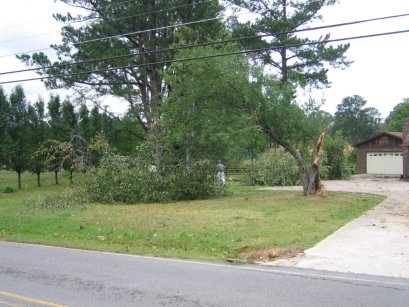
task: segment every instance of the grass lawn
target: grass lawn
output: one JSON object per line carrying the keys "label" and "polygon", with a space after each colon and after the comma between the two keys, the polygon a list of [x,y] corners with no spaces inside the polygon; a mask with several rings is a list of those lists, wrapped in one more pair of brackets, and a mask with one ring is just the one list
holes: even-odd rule
{"label": "grass lawn", "polygon": [[66,185],[53,186],[52,181],[40,188],[35,187],[36,182],[25,185],[23,189],[12,193],[3,193],[5,186],[10,186],[9,179],[17,177],[12,173],[0,171],[0,239],[21,242],[28,242],[60,246],[125,253],[184,258],[213,260],[259,258],[262,252],[281,251],[290,255],[312,246],[348,222],[379,203],[384,197],[375,195],[327,192],[327,197],[303,197],[300,192],[286,191],[261,191],[254,187],[230,185],[231,196],[199,201],[187,201],[164,204],[152,204],[114,205],[90,204],[84,209],[77,208],[65,209],[48,209],[32,210],[25,205],[25,201],[31,197],[43,197],[43,195],[62,191]]}

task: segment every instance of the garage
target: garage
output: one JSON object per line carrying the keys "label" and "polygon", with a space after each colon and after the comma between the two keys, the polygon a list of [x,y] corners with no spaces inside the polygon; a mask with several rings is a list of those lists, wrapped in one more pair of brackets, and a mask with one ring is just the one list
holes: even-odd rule
{"label": "garage", "polygon": [[366,174],[382,174],[395,175],[399,175],[403,174],[403,157],[402,152],[368,152],[366,158],[367,165],[367,169]]}
{"label": "garage", "polygon": [[404,173],[404,158],[403,151],[404,153],[403,142],[403,132],[381,132],[367,139],[353,145],[357,150],[357,174],[376,174],[400,176]]}

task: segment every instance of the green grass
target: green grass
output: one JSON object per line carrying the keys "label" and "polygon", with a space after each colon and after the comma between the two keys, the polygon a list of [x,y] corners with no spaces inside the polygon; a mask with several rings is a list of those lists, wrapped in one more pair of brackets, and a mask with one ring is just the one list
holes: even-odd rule
{"label": "green grass", "polygon": [[[64,189],[64,185],[56,186],[51,183],[40,188],[28,186],[14,193],[0,193],[0,239],[21,242],[28,242],[60,246],[125,253],[171,257],[216,260],[222,260],[228,258],[245,258],[243,253],[274,248],[287,248],[304,249],[312,246],[351,220],[357,217],[381,201],[383,197],[363,194],[327,193],[327,197],[303,197],[300,192],[282,191],[259,191],[256,187],[230,186],[232,192],[231,196],[199,201],[188,201],[164,204],[113,205],[89,204],[84,211],[78,208],[64,209],[49,209],[31,210],[24,204],[25,199],[39,197],[52,193],[59,193]],[[11,176],[7,171],[0,173],[1,179]],[[0,192],[6,186],[0,180]]]}

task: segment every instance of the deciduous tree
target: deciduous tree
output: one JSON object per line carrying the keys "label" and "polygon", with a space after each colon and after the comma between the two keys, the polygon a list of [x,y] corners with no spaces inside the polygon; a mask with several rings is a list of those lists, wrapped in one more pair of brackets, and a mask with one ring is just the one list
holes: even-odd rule
{"label": "deciduous tree", "polygon": [[337,110],[334,115],[334,120],[333,131],[341,130],[346,141],[352,144],[369,137],[375,133],[378,132],[381,119],[379,111],[375,108],[369,107],[365,107],[367,102],[364,98],[358,95],[346,97],[342,100],[342,103],[337,105]]}
{"label": "deciduous tree", "polygon": [[[260,48],[266,48],[265,52],[255,53],[255,58],[265,63],[277,78],[265,78],[257,74],[259,90],[256,106],[247,109],[254,114],[257,123],[272,140],[286,149],[297,161],[305,195],[314,194],[319,183],[318,160],[318,155],[322,140],[322,135],[306,130],[308,117],[295,102],[296,90],[300,87],[320,87],[329,85],[326,65],[342,68],[346,67],[350,64],[344,57],[349,45],[332,46],[328,44],[330,37],[329,33],[315,40],[304,37],[297,36],[298,30],[308,27],[312,21],[321,18],[319,12],[324,6],[333,5],[336,1],[332,0],[312,1],[276,0],[229,0],[233,4],[250,11],[258,16],[255,21],[244,24],[232,22],[237,34],[248,34],[268,35],[268,38],[244,41],[245,47]],[[308,157],[301,153],[306,149],[310,149]],[[305,145],[308,140],[309,145]]]}
{"label": "deciduous tree", "polygon": [[33,157],[45,165],[46,165],[47,169],[55,173],[54,174],[55,184],[59,185],[58,177],[58,173],[61,169],[62,165],[62,153],[58,149],[60,142],[56,140],[49,139],[39,144],[39,145],[33,154]]}
{"label": "deciduous tree", "polygon": [[[248,86],[248,64],[246,58],[242,56],[236,56],[193,61],[184,63],[174,63],[169,69],[165,78],[173,88],[166,105],[163,109],[165,123],[168,135],[179,151],[185,158],[186,167],[191,170],[193,162],[205,159],[213,161],[220,159],[232,158],[253,144],[261,134],[260,130],[247,114],[243,114],[239,101],[241,101],[244,89],[239,85]],[[180,53],[182,57],[193,57],[203,54],[216,54],[235,50],[236,46],[227,46],[222,48],[204,47],[192,51]]]}
{"label": "deciduous tree", "polygon": [[395,106],[394,108],[386,119],[386,123],[392,131],[402,131],[402,120],[406,118],[409,118],[409,98],[405,98],[402,102]]}

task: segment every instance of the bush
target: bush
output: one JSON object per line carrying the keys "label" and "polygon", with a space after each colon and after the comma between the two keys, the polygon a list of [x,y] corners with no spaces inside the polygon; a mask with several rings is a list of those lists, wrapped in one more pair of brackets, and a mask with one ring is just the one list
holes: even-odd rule
{"label": "bush", "polygon": [[13,193],[15,191],[12,187],[8,187],[8,186],[4,188],[3,193]]}
{"label": "bush", "polygon": [[295,185],[300,183],[299,176],[299,168],[294,158],[290,154],[280,150],[268,153],[260,157],[255,164],[249,166],[249,172],[244,178],[244,183],[251,185],[269,185],[280,186]]}
{"label": "bush", "polygon": [[351,173],[351,169],[350,164],[348,160],[349,153],[347,151],[347,143],[343,139],[341,134],[338,132],[333,136],[326,136],[324,143],[323,158],[323,166],[327,168],[328,170],[323,179],[346,179],[350,177]]}
{"label": "bush", "polygon": [[104,203],[128,203],[135,202],[141,199],[142,195],[140,188],[142,184],[140,175],[136,166],[136,162],[133,158],[116,155],[111,155],[101,159],[99,168],[89,173],[86,182],[86,191],[92,201]]}
{"label": "bush", "polygon": [[213,165],[206,163],[197,163],[193,165],[191,171],[187,171],[186,165],[180,164],[171,164],[169,163],[165,166],[154,166],[142,158],[125,157],[117,155],[111,155],[102,159],[99,168],[94,171],[89,177],[87,181],[86,189],[89,196],[93,201],[104,203],[133,203],[141,201],[148,202],[167,202],[175,200],[200,199],[208,197],[212,195],[223,193],[224,189],[220,187],[217,182]]}

